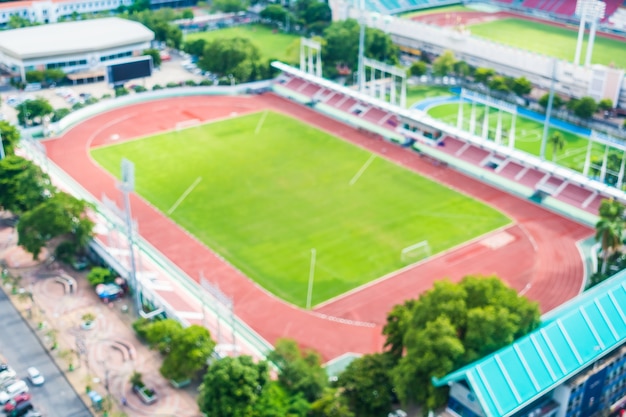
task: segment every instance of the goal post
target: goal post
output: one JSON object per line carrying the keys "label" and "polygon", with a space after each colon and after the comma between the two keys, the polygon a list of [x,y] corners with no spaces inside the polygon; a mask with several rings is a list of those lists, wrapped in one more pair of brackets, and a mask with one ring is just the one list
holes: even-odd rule
{"label": "goal post", "polygon": [[417,262],[427,258],[431,256],[431,249],[429,244],[427,240],[422,241],[406,247],[402,249],[401,254],[401,261],[406,264],[409,264]]}

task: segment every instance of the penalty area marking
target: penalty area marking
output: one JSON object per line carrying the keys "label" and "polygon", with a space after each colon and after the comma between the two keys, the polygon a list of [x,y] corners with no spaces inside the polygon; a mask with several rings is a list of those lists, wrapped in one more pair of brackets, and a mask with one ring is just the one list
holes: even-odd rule
{"label": "penalty area marking", "polygon": [[267,116],[268,112],[267,109],[263,114],[258,123],[257,124],[255,131],[255,137],[259,133]]}
{"label": "penalty area marking", "polygon": [[203,177],[198,177],[185,191],[174,204],[167,212],[168,215],[171,215],[172,213],[182,202],[193,190],[201,181]]}
{"label": "penalty area marking", "polygon": [[369,158],[361,168],[355,175],[351,180],[349,183],[349,186],[353,186],[363,173],[373,161],[374,160],[376,156],[375,154],[371,154],[370,158]]}

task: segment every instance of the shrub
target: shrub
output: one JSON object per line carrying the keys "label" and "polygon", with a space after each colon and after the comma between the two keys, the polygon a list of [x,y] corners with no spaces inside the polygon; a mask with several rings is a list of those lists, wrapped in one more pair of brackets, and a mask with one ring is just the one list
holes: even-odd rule
{"label": "shrub", "polygon": [[148,319],[142,318],[140,318],[134,322],[133,321],[132,326],[138,337],[145,340],[147,336],[146,330],[147,326],[152,322]]}
{"label": "shrub", "polygon": [[166,85],[167,88],[173,88],[180,87],[180,83],[172,82],[168,82]]}
{"label": "shrub", "polygon": [[161,85],[157,84],[155,84],[152,88],[153,91],[158,90],[160,90],[164,88]]}
{"label": "shrub", "polygon": [[188,80],[183,83],[187,86],[191,86],[193,87],[197,86],[196,82],[192,80]]}
{"label": "shrub", "polygon": [[64,263],[69,264],[73,261],[77,250],[76,246],[73,242],[67,241],[63,241],[65,242],[60,243],[55,250],[55,258],[60,261]]}
{"label": "shrub", "polygon": [[99,267],[95,267],[88,273],[87,278],[88,282],[94,287],[100,284],[104,284],[113,282],[115,277],[113,273],[109,269]]}
{"label": "shrub", "polygon": [[142,379],[142,374],[136,371],[134,371],[131,376],[130,378],[130,382],[133,387],[142,388],[145,386]]}

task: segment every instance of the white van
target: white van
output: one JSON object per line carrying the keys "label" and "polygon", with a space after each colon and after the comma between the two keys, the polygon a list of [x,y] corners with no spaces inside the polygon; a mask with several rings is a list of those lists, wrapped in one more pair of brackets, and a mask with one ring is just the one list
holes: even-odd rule
{"label": "white van", "polygon": [[25,381],[19,380],[12,384],[7,387],[4,391],[0,392],[0,406],[5,404],[18,395],[24,393],[28,393],[29,389]]}

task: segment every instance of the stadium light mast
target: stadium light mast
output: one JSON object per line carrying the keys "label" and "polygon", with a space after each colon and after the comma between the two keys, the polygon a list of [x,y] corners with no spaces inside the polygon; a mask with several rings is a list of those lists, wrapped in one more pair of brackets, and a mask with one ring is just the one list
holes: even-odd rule
{"label": "stadium light mast", "polygon": [[133,299],[135,306],[136,312],[138,315],[141,310],[140,294],[136,271],[136,267],[134,249],[134,237],[130,201],[130,194],[134,189],[135,181],[134,164],[123,157],[121,165],[121,172],[122,170],[121,180],[119,187],[123,194],[124,203],[125,219],[127,231],[127,237],[129,246],[130,268],[129,274],[131,287],[133,288],[134,294]]}
{"label": "stadium light mast", "polygon": [[548,136],[550,123],[551,113],[553,105],[554,93],[556,80],[556,76],[557,60],[553,58],[552,63],[552,68],[551,81],[549,95],[544,123],[543,135],[542,138],[540,152],[540,156],[541,160],[545,160],[545,155]]}
{"label": "stadium light mast", "polygon": [[603,19],[605,15],[606,8],[606,4],[601,1],[593,1],[591,8],[591,17],[590,15],[591,23],[589,41],[587,47],[586,57],[585,62],[585,66],[588,67],[591,65],[591,59],[595,38],[596,31],[599,20]]}
{"label": "stadium light mast", "polygon": [[365,28],[365,13],[364,0],[359,0],[359,22],[360,26],[359,39],[358,62],[358,88],[359,92],[364,92],[365,88],[365,80],[364,57]]}

